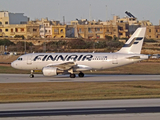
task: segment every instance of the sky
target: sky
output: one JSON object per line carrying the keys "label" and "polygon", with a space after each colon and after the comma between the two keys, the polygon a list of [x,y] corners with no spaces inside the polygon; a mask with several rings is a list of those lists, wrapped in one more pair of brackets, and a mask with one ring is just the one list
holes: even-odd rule
{"label": "sky", "polygon": [[8,11],[12,13],[24,13],[24,15],[29,17],[31,21],[32,20],[44,18],[46,18],[46,17],[50,20],[58,20],[62,22],[63,20],[63,16],[65,16],[65,22],[68,23],[72,20],[81,19],[86,19],[91,20],[89,19],[96,20],[100,20],[104,21],[113,19],[113,16],[116,15],[122,18],[123,17],[127,16],[124,11],[128,11],[131,12],[134,16],[138,18],[138,20],[148,20],[155,25],[159,25],[160,15],[160,0],[0,0],[0,11],[4,11],[2,10]]}

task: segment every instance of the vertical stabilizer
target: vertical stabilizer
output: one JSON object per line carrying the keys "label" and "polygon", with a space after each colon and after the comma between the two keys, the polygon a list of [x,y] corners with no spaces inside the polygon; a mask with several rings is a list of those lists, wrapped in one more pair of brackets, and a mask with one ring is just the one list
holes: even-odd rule
{"label": "vertical stabilizer", "polygon": [[119,53],[125,53],[132,54],[132,53],[136,54],[140,54],[141,52],[142,47],[145,35],[146,29],[146,27],[141,27],[137,29],[134,33],[125,44],[118,52]]}

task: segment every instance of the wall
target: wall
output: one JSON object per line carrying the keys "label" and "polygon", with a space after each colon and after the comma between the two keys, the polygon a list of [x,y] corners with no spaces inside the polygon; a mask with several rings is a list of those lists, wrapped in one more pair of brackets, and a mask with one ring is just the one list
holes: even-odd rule
{"label": "wall", "polygon": [[24,16],[23,13],[9,13],[9,24],[22,24],[23,21],[23,25],[25,23],[26,25],[29,19],[27,18],[29,17]]}

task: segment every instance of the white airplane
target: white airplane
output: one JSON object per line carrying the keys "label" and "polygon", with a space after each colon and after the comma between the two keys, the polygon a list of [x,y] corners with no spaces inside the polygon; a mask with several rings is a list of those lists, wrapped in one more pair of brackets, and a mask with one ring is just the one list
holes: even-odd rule
{"label": "white airplane", "polygon": [[21,56],[16,60],[11,63],[11,66],[14,68],[24,70],[31,70],[31,72],[30,77],[33,78],[34,76],[34,70],[42,70],[44,76],[55,76],[59,74],[70,74],[71,79],[76,77],[75,72],[79,72],[78,76],[80,77],[84,77],[84,73],[81,71],[92,70],[99,70],[117,67],[133,63],[143,60],[148,59],[149,55],[140,54],[142,47],[146,30],[146,28],[144,27],[139,27],[135,32],[118,52],[114,53],[36,53],[26,54]]}

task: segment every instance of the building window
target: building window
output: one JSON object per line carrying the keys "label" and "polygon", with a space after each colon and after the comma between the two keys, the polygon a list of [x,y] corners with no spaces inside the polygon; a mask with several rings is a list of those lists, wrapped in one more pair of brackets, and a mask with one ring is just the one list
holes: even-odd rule
{"label": "building window", "polygon": [[0,29],[0,32],[2,32],[2,29]]}
{"label": "building window", "polygon": [[8,29],[5,29],[6,32],[8,32]]}
{"label": "building window", "polygon": [[119,30],[123,30],[123,27],[119,27]]}
{"label": "building window", "polygon": [[58,29],[54,29],[54,33],[58,33]]}
{"label": "building window", "polygon": [[151,29],[149,29],[149,32],[151,32]]}
{"label": "building window", "polygon": [[97,35],[97,38],[100,38],[100,35]]}
{"label": "building window", "polygon": [[119,35],[124,35],[121,33],[119,33]]}
{"label": "building window", "polygon": [[21,28],[21,32],[24,32],[24,28]]}
{"label": "building window", "polygon": [[2,25],[2,22],[0,22],[0,25]]}
{"label": "building window", "polygon": [[13,32],[13,28],[12,27],[11,32]]}
{"label": "building window", "polygon": [[8,22],[5,22],[5,24],[8,24]]}
{"label": "building window", "polygon": [[37,30],[38,29],[33,29],[33,32],[36,32]]}
{"label": "building window", "polygon": [[100,31],[100,28],[97,28],[96,31]]}
{"label": "building window", "polygon": [[91,33],[92,33],[92,32],[91,28],[88,28],[88,32]]}
{"label": "building window", "polygon": [[18,32],[18,28],[15,28],[15,31]]}
{"label": "building window", "polygon": [[63,29],[61,29],[61,34],[63,31]]}

